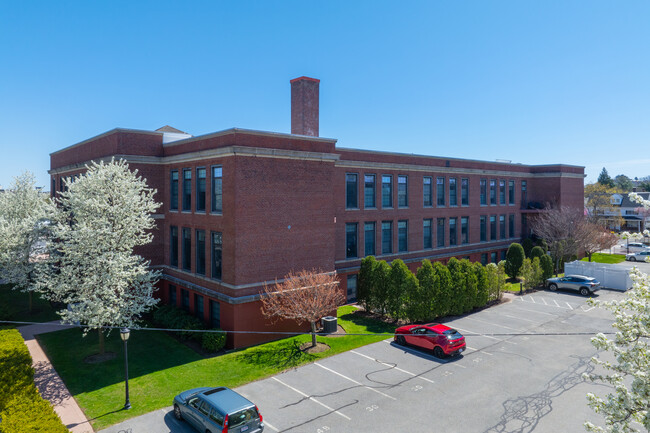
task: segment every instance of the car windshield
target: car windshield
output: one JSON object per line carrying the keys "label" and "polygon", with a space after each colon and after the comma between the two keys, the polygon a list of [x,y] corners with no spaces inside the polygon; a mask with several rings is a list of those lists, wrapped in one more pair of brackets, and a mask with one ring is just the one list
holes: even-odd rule
{"label": "car windshield", "polygon": [[229,427],[232,428],[239,426],[248,422],[251,420],[259,418],[258,412],[255,407],[252,407],[239,411],[233,414],[229,415]]}
{"label": "car windshield", "polygon": [[453,340],[457,339],[462,338],[462,334],[460,334],[457,330],[453,329],[450,329],[443,332],[443,333],[449,340]]}

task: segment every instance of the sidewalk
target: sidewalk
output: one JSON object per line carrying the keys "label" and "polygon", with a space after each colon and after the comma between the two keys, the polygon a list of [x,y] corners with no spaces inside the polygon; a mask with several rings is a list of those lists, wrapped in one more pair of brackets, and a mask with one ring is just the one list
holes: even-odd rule
{"label": "sidewalk", "polygon": [[50,402],[63,423],[72,433],[92,433],[93,429],[78,405],[53,367],[35,338],[35,335],[64,329],[67,327],[57,325],[58,321],[41,324],[23,326],[17,328],[23,337],[33,360],[33,366],[35,370],[34,381],[42,397]]}

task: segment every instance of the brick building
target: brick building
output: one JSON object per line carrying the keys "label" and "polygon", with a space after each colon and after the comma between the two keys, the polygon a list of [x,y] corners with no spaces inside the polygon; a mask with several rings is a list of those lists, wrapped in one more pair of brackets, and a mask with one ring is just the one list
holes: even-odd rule
{"label": "brick building", "polygon": [[[157,294],[165,302],[174,303],[221,329],[248,331],[296,331],[296,324],[285,322],[271,324],[261,316],[259,296],[260,287],[283,277],[289,270],[314,269],[337,272],[350,301],[355,298],[356,276],[362,257],[371,254],[388,261],[401,257],[414,271],[423,259],[446,261],[452,256],[487,263],[502,259],[509,244],[528,234],[527,219],[546,204],[582,207],[584,167],[557,164],[536,166],[336,148],[336,140],[318,137],[319,80],[303,77],[291,80],[291,134],[256,131],[236,128],[195,137],[167,126],[154,131],[115,129],[51,154],[52,195],[63,187],[62,179],[80,172],[88,161],[122,157],[158,191],[156,198],[161,204],[153,243],[139,252],[163,271]],[[275,337],[258,334],[228,334],[230,347],[241,347]]]}

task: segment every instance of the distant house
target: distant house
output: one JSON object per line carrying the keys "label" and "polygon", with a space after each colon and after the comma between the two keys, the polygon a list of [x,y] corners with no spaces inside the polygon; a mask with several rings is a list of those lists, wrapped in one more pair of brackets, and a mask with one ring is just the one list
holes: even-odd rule
{"label": "distant house", "polygon": [[[645,209],[639,203],[631,201],[628,193],[615,193],[610,198],[610,207],[604,210],[599,211],[598,216],[604,220],[609,229],[619,231],[631,231],[638,232],[642,231],[650,226],[650,211]],[[637,194],[646,200],[650,199],[650,192],[638,192]]]}

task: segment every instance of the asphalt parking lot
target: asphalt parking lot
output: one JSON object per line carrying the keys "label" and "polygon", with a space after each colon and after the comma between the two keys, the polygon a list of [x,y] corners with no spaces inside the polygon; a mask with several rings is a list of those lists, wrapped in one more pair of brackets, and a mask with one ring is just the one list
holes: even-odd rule
{"label": "asphalt parking lot", "polygon": [[[586,419],[598,423],[602,420],[586,405],[586,392],[605,393],[608,389],[601,385],[584,382],[580,375],[593,369],[588,360],[597,353],[590,343],[590,337],[597,332],[610,332],[612,319],[608,312],[587,305],[585,298],[571,293],[542,291],[516,298],[512,301],[445,323],[465,333],[468,349],[462,356],[440,360],[421,350],[397,345],[390,339],[335,356],[238,388],[239,392],[257,404],[264,417],[265,431],[306,433],[422,431],[429,432],[583,432],[582,424]],[[170,407],[119,424],[102,431],[108,433],[172,432],[176,433],[193,431],[187,424],[174,420]],[[621,298],[623,293],[602,290],[596,295],[601,299]],[[586,333],[582,335],[551,335],[568,332]]]}

